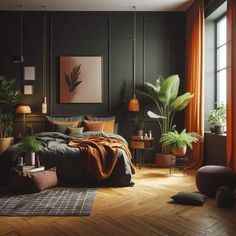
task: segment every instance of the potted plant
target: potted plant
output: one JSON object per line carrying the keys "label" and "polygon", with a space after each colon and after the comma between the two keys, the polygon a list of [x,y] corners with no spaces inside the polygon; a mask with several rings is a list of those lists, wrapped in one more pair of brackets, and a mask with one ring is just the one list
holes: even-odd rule
{"label": "potted plant", "polygon": [[214,133],[217,134],[223,134],[224,132],[224,128],[226,120],[226,108],[224,103],[221,103],[217,108],[212,110],[209,112],[208,121],[213,128]]}
{"label": "potted plant", "polygon": [[144,122],[143,118],[141,118],[137,116],[134,118],[135,129],[135,131],[136,129],[135,134],[139,136],[143,136],[144,132],[143,130],[144,128]]}
{"label": "potted plant", "polygon": [[3,76],[0,76],[0,156],[9,146],[13,145],[14,139],[12,136],[13,115],[15,111],[15,107],[18,103],[20,95],[20,91],[16,88],[15,81],[14,79],[8,79]]}
{"label": "potted plant", "polygon": [[177,131],[176,130],[167,132],[163,134],[160,140],[160,142],[162,145],[164,147],[170,150],[171,150],[172,154],[178,157],[184,156],[186,153],[187,147],[191,149],[192,149],[192,144],[198,142],[198,141],[202,141],[202,137],[198,134],[194,132],[191,132],[187,133],[185,129],[180,132],[180,133]]}
{"label": "potted plant", "polygon": [[26,159],[25,161],[27,165],[35,165],[35,153],[36,153],[41,150],[42,146],[42,144],[33,136],[28,136],[16,147],[14,155],[16,157],[23,153],[25,154]]}
{"label": "potted plant", "polygon": [[[137,91],[138,94],[143,95],[149,98],[153,101],[156,106],[158,113],[155,113],[151,111],[147,112],[148,116],[157,120],[161,133],[162,134],[172,131],[176,127],[173,124],[174,117],[177,111],[181,111],[188,105],[192,98],[193,98],[194,94],[187,92],[182,95],[178,96],[180,80],[178,75],[172,75],[166,78],[159,77],[154,84],[145,81],[144,91]],[[169,153],[166,147],[162,146],[162,153],[156,155],[156,165],[160,167],[168,167],[170,164],[171,156],[166,155]]]}
{"label": "potted plant", "polygon": [[28,134],[29,136],[33,136],[34,134],[34,130],[31,122],[27,122],[26,125],[26,126],[28,130]]}

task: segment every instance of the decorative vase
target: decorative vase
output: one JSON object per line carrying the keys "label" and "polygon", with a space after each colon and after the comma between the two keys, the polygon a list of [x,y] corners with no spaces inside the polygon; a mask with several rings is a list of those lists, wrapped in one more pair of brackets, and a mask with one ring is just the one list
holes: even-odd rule
{"label": "decorative vase", "polygon": [[224,126],[222,125],[215,125],[214,128],[214,133],[217,134],[224,134]]}
{"label": "decorative vase", "polygon": [[10,146],[14,144],[14,138],[12,137],[8,137],[4,138],[0,138],[0,155],[6,151]]}
{"label": "decorative vase", "polygon": [[187,147],[185,146],[181,148],[179,148],[173,147],[171,150],[172,154],[176,156],[177,157],[181,157],[185,156],[187,149]]}

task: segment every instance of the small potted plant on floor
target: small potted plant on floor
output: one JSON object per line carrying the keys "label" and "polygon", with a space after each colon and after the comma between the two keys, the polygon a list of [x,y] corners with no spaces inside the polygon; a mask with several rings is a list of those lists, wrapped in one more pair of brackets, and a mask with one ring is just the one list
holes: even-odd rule
{"label": "small potted plant on floor", "polygon": [[41,150],[42,146],[42,144],[33,136],[28,136],[19,144],[15,150],[15,155],[16,157],[23,153],[25,154],[26,160],[26,164],[29,165],[35,165],[35,156],[37,152]]}
{"label": "small potted plant on floor", "polygon": [[223,134],[224,132],[224,128],[226,121],[226,108],[224,103],[222,103],[215,109],[211,110],[208,117],[208,121],[213,128],[214,133],[217,134]]}
{"label": "small potted plant on floor", "polygon": [[202,137],[198,134],[194,132],[191,132],[187,133],[185,129],[180,132],[180,133],[177,131],[176,130],[168,132],[163,134],[160,140],[162,146],[171,151],[173,155],[177,157],[181,157],[185,155],[187,150],[187,147],[191,149],[193,144],[199,141],[202,141]]}

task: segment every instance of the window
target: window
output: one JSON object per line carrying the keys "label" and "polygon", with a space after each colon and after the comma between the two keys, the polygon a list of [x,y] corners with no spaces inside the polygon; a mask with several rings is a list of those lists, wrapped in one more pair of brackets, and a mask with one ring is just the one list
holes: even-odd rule
{"label": "window", "polygon": [[226,99],[227,99],[226,95],[227,89],[227,67],[226,69],[227,63],[226,65],[227,57],[227,20],[226,16],[224,16],[219,19],[216,23],[216,33],[217,31],[216,38],[216,94],[217,104],[223,103],[226,104]]}

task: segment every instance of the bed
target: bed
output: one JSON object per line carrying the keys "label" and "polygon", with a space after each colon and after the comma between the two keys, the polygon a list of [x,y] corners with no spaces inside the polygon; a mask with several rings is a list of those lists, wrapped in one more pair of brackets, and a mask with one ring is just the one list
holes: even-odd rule
{"label": "bed", "polygon": [[[86,186],[103,185],[128,186],[132,184],[131,179],[134,172],[134,168],[131,162],[131,158],[128,157],[126,148],[128,149],[127,143],[125,139],[119,135],[115,134],[109,134],[104,132],[88,131],[77,135],[71,136],[57,132],[44,132],[36,134],[35,137],[41,142],[43,146],[42,150],[38,153],[41,165],[44,165],[46,169],[53,167],[57,167],[57,174],[60,185],[66,186],[71,185],[74,186]],[[90,142],[92,138],[93,141],[97,139],[107,140],[124,145],[123,148],[117,148],[117,158],[112,169],[111,173],[102,178],[94,174],[93,169],[88,167],[94,164],[87,164],[86,159],[90,157],[80,148],[81,143],[85,140]],[[5,180],[9,179],[9,171],[14,164],[14,149],[20,144],[15,144],[6,152],[0,158],[1,180]],[[109,161],[113,154],[108,152],[108,162],[104,166],[105,170],[111,167]],[[68,145],[71,141],[73,145]]]}

